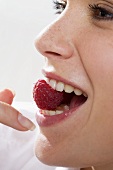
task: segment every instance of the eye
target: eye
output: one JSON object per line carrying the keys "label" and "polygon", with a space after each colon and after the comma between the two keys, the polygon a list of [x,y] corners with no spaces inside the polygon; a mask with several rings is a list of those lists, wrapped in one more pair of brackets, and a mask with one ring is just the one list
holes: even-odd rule
{"label": "eye", "polygon": [[89,5],[89,7],[92,12],[93,17],[94,19],[103,20],[112,20],[113,18],[113,10],[112,12],[113,8],[111,11],[111,7],[108,7],[108,9],[106,9],[98,5],[94,4],[95,5]]}
{"label": "eye", "polygon": [[53,0],[54,8],[56,10],[56,14],[61,14],[65,8],[67,3],[65,2],[67,1],[59,0]]}

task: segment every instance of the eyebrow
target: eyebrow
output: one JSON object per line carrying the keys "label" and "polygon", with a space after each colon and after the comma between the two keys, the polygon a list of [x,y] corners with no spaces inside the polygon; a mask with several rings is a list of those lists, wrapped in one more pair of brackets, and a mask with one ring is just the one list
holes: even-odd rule
{"label": "eyebrow", "polygon": [[[94,0],[94,2],[98,3],[99,2],[99,4],[101,4],[105,2],[110,4],[105,4],[106,5],[110,7],[111,4],[113,9],[113,0],[101,0],[101,2],[99,2],[100,0]],[[91,1],[93,3],[93,1]],[[104,5],[104,4],[103,5]]]}
{"label": "eyebrow", "polygon": [[102,0],[108,3],[113,4],[113,0]]}

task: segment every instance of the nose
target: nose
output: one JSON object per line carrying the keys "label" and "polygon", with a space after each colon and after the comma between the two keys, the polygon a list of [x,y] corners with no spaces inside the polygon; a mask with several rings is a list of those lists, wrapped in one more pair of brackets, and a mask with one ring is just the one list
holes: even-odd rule
{"label": "nose", "polygon": [[46,27],[37,37],[35,43],[36,48],[43,56],[48,57],[58,57],[66,59],[70,58],[73,54],[74,50],[73,44],[72,44],[71,40],[70,40],[68,35],[66,35],[65,29],[66,25],[63,25],[62,21],[57,20],[57,21],[52,24],[51,25]]}

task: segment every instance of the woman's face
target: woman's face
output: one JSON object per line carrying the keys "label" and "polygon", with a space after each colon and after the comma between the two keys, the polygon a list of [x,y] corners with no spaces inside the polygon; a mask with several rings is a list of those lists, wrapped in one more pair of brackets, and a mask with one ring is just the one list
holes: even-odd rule
{"label": "woman's face", "polygon": [[44,73],[46,77],[62,82],[80,90],[88,96],[86,102],[73,109],[68,111],[66,118],[47,126],[40,125],[40,133],[38,136],[36,144],[36,154],[39,159],[46,164],[53,165],[71,167],[85,167],[93,165],[96,166],[101,166],[109,164],[112,164],[113,160],[113,0],[62,0],[58,0],[55,4],[59,14],[56,20],[43,31],[38,37],[36,41],[36,49],[46,58],[45,62]]}

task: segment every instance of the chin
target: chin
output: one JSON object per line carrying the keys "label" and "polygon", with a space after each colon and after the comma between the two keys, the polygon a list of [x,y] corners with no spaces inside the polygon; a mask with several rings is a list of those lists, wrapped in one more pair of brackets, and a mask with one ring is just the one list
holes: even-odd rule
{"label": "chin", "polygon": [[90,164],[88,161],[86,165],[85,163],[86,163],[85,157],[83,157],[82,153],[76,153],[75,157],[74,158],[73,160],[73,155],[65,154],[69,151],[66,151],[66,148],[61,150],[61,149],[57,147],[55,149],[55,147],[53,148],[48,141],[44,139],[44,135],[43,138],[41,133],[40,136],[41,134],[41,138],[39,137],[38,137],[36,142],[35,145],[35,154],[38,160],[44,164],[50,166],[68,167],[70,168],[79,167],[88,167]]}
{"label": "chin", "polygon": [[39,137],[38,137],[36,142],[35,145],[35,154],[38,160],[44,164],[51,166],[62,166],[61,162],[60,164],[61,161],[59,156],[59,153],[62,153],[60,152],[57,153],[55,150],[55,148],[53,148],[50,144],[48,140],[47,142],[46,138],[45,140],[43,135],[43,138],[41,133],[40,136],[41,134],[41,138]]}

